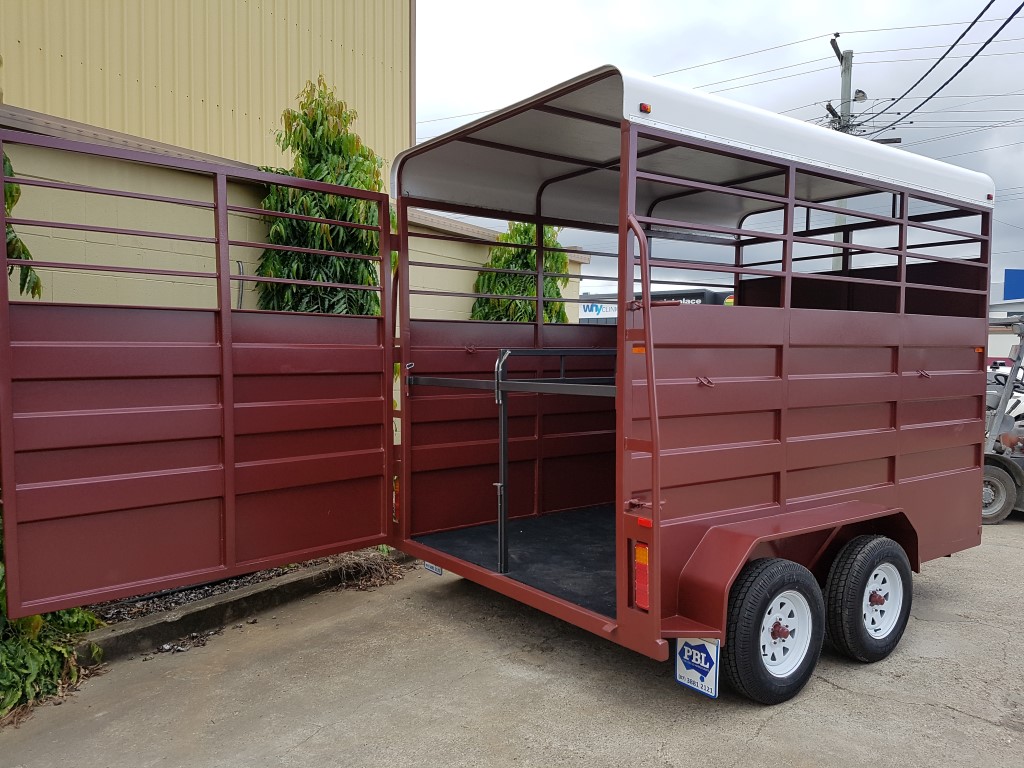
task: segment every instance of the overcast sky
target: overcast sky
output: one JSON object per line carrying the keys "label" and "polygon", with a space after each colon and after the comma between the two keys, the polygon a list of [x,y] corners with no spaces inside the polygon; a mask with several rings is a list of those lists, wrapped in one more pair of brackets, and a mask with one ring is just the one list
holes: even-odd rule
{"label": "overcast sky", "polygon": [[[985,0],[864,0],[847,4],[774,0],[726,0],[717,3],[662,0],[519,0],[511,4],[475,0],[417,0],[417,138],[423,141],[479,116],[452,117],[500,108],[606,62],[651,75],[688,68],[662,77],[664,81],[705,91],[723,91],[721,95],[806,120],[822,118],[826,100],[839,104],[840,70],[828,40],[837,31],[841,48],[854,50],[853,86],[868,93],[868,101],[855,105],[855,114],[876,109],[911,86],[958,36],[985,5]],[[911,117],[914,122],[886,133],[901,138],[905,149],[990,174],[997,187],[993,280],[1002,281],[1002,268],[1024,266],[1024,52],[1024,10],[940,95]],[[950,55],[911,95],[929,95],[965,62],[979,47],[1019,5],[1020,0],[996,0],[986,14]],[[775,46],[784,47],[705,66],[701,64]],[[987,127],[958,137],[953,134],[1015,120],[1003,127]],[[902,104],[908,109],[921,101],[909,99]]]}

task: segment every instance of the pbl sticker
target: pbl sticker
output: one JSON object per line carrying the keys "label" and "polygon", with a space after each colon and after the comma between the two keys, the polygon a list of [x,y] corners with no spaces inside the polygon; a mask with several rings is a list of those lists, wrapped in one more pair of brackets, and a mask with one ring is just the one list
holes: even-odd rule
{"label": "pbl sticker", "polygon": [[719,666],[719,655],[720,645],[719,641],[693,638],[679,638],[677,642],[676,665],[676,681],[712,698],[718,698]]}
{"label": "pbl sticker", "polygon": [[444,573],[442,568],[424,560],[423,565],[425,569],[435,574],[440,576]]}

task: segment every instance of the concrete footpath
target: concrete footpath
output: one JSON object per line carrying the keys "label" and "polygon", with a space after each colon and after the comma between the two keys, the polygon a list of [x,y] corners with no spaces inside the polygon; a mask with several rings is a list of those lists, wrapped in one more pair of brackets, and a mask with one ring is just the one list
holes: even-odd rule
{"label": "concrete footpath", "polygon": [[915,581],[914,616],[901,646],[890,659],[870,667],[848,663],[826,652],[811,683],[796,700],[770,709],[727,695],[714,702],[678,687],[668,664],[656,663],[457,578],[413,570],[402,582],[370,592],[328,592],[271,610],[189,652],[119,661],[61,706],[44,706],[19,728],[0,731],[1,768],[84,768],[338,766],[768,766],[1024,766],[1024,567],[1024,518],[1015,516],[1000,526],[986,528],[982,548],[928,564]]}

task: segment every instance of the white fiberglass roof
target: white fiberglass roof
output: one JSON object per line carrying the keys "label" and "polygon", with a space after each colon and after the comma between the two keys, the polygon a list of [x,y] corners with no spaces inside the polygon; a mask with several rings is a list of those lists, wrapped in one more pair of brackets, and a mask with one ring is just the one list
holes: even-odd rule
{"label": "white fiberglass roof", "polygon": [[[399,154],[393,166],[392,191],[405,197],[525,216],[536,215],[539,201],[544,218],[614,225],[618,220],[619,176],[616,165],[620,154],[620,122],[625,120],[744,151],[784,159],[978,205],[990,206],[995,185],[987,176],[912,153],[820,127],[720,97],[676,87],[646,77],[627,74],[613,66],[604,66]],[[781,174],[767,165],[741,156],[716,155],[680,147],[669,148],[642,137],[638,144],[638,170],[783,195]],[[707,223],[736,224],[746,215],[774,207],[760,200],[711,193],[691,194],[682,199],[662,185],[642,181],[637,184],[637,211],[648,215]],[[869,191],[854,184],[799,174],[796,197],[819,202]],[[650,114],[640,114],[640,103],[651,105]]]}

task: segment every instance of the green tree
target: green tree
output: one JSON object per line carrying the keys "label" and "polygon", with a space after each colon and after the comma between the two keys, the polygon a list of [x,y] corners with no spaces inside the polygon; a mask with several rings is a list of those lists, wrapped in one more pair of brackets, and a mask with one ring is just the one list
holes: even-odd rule
{"label": "green tree", "polygon": [[[42,282],[35,270],[29,266],[19,266],[19,291],[22,295],[27,293],[34,298],[42,298]],[[28,248],[15,231],[11,225],[6,224],[6,251],[8,259],[17,260],[31,260],[32,256]],[[14,207],[20,199],[21,191],[21,186],[13,183],[4,183],[4,203],[6,216],[10,217]],[[3,152],[3,173],[5,178],[12,178],[14,174],[12,165],[7,155]],[[8,266],[8,276],[12,275],[15,268],[12,264]]]}
{"label": "green tree", "polygon": [[[295,154],[292,169],[272,169],[279,174],[378,192],[384,189],[382,174],[383,162],[351,128],[358,115],[339,99],[321,75],[316,83],[308,82],[298,98],[298,110],[288,109],[282,113],[283,127],[275,138],[282,150]],[[267,249],[262,253],[256,273],[261,276],[293,280],[372,286],[378,285],[377,263],[368,260]],[[380,295],[374,291],[276,283],[257,283],[260,309],[337,314],[380,315]],[[379,254],[379,234],[372,230],[267,215],[270,244],[346,253],[373,255]],[[272,185],[262,204],[265,210],[377,226],[379,208],[375,202],[282,186]]]}
{"label": "green tree", "polygon": [[[536,224],[508,222],[508,231],[497,236],[499,241],[511,245],[491,247],[486,267],[533,272],[530,274],[511,274],[500,272],[480,272],[475,282],[474,292],[507,296],[536,296],[536,262],[534,254],[537,237]],[[480,297],[473,303],[471,319],[522,322],[534,322],[536,318],[536,302],[526,299],[507,299]],[[568,270],[568,256],[563,250],[545,250],[543,260],[544,272],[566,274]],[[547,300],[544,304],[543,318],[546,323],[568,323],[564,302]],[[568,283],[568,278],[545,277],[543,281],[543,294],[545,299],[562,299],[561,291]],[[557,238],[562,229],[545,226],[543,232],[543,244],[546,249],[558,249],[562,247]],[[528,245],[532,247],[512,247],[515,245]]]}

